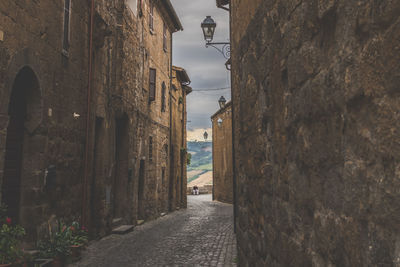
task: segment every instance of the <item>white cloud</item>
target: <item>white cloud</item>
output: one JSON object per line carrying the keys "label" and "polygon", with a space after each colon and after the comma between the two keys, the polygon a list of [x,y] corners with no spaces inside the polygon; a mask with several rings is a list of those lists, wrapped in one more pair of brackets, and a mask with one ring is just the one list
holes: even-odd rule
{"label": "white cloud", "polygon": [[207,140],[206,141],[212,141],[212,129],[210,128],[199,128],[191,131],[189,130],[187,133],[187,140],[190,141],[205,141],[204,136],[204,133],[207,132],[208,136]]}

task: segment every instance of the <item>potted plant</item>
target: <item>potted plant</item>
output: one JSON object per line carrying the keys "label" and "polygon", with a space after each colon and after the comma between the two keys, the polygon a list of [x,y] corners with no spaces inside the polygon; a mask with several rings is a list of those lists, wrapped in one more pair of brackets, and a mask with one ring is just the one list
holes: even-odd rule
{"label": "potted plant", "polygon": [[82,248],[87,244],[88,240],[88,232],[85,227],[80,227],[79,223],[75,221],[71,225],[68,229],[71,233],[71,241],[70,239],[71,246],[70,244],[72,260],[73,261],[79,260],[81,253]]}
{"label": "potted plant", "polygon": [[67,257],[71,254],[70,243],[71,245],[71,231],[69,231],[66,225],[60,221],[58,221],[58,225],[57,230],[53,232],[49,222],[49,235],[47,239],[39,241],[38,244],[39,253],[40,257],[45,258],[52,258],[54,267],[64,266],[65,261]]}
{"label": "potted plant", "polygon": [[18,225],[13,225],[12,219],[6,216],[7,209],[5,205],[0,205],[0,251],[2,252],[0,255],[0,267],[10,266],[22,257],[23,253],[20,247],[20,243],[21,239],[25,234],[24,228]]}

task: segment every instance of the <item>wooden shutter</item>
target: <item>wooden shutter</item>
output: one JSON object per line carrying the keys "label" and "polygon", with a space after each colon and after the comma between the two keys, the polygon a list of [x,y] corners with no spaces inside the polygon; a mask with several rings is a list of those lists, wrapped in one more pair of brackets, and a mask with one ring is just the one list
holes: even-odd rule
{"label": "wooden shutter", "polygon": [[161,105],[161,111],[164,112],[165,112],[166,106],[166,87],[164,82],[163,81],[162,88],[162,95],[161,102],[162,100]]}
{"label": "wooden shutter", "polygon": [[150,5],[149,20],[149,27],[152,31],[154,28],[154,5],[150,0]]}
{"label": "wooden shutter", "polygon": [[150,67],[149,82],[149,101],[155,101],[156,95],[156,70],[151,68]]}
{"label": "wooden shutter", "polygon": [[164,22],[163,33],[163,47],[164,51],[167,51],[167,28],[165,23]]}
{"label": "wooden shutter", "polygon": [[152,161],[153,157],[153,139],[150,135],[149,140],[149,161]]}

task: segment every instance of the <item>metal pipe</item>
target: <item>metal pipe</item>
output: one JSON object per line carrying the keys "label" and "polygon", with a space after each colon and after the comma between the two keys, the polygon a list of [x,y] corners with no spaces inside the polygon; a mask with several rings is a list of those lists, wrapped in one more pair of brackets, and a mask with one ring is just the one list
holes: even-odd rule
{"label": "metal pipe", "polygon": [[94,19],[94,1],[96,0],[91,0],[90,22],[89,41],[89,56],[88,77],[87,100],[87,107],[86,130],[85,151],[84,172],[82,192],[82,212],[81,225],[86,227],[87,221],[87,190],[88,176],[89,168],[88,163],[89,165],[89,152],[90,130],[90,123],[91,101],[92,71],[93,67],[92,65],[93,57],[93,41]]}

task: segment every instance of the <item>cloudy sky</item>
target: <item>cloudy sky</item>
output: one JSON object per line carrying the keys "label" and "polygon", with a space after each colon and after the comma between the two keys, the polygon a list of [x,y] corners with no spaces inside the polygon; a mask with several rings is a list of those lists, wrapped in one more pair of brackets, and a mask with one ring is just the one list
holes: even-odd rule
{"label": "cloudy sky", "polygon": [[[215,49],[211,47],[205,48],[205,42],[200,25],[207,15],[211,15],[217,24],[214,40],[216,42],[225,42],[229,41],[229,13],[216,7],[215,0],[171,0],[174,7],[183,25],[184,31],[175,33],[173,39],[173,64],[185,68],[192,82],[191,85],[193,90],[204,89],[225,88],[230,86],[230,73],[226,70],[225,65],[226,59]],[[199,129],[206,129],[211,127],[210,117],[218,110],[218,98],[223,95],[228,100],[230,100],[230,89],[217,91],[201,92],[192,92],[188,97],[188,131],[201,132]],[[190,132],[188,137],[190,138]]]}

